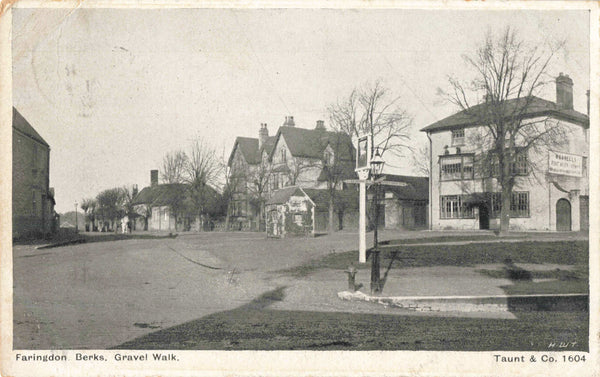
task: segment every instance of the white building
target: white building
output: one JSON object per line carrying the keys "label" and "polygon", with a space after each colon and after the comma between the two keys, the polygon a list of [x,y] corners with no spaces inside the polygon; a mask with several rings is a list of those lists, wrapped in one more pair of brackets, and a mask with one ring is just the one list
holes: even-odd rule
{"label": "white building", "polygon": [[[559,146],[538,150],[530,149],[520,162],[513,167],[518,173],[512,195],[510,230],[575,231],[588,230],[588,207],[589,189],[587,163],[589,152],[589,117],[573,109],[573,83],[569,76],[561,73],[556,79],[556,103],[536,97],[531,97],[507,100],[507,107],[518,106],[527,100],[527,108],[520,114],[529,122],[543,122],[552,121],[564,130],[566,140]],[[485,174],[477,169],[478,160],[488,152],[473,141],[486,130],[484,126],[474,123],[472,114],[485,110],[485,102],[452,115],[422,129],[430,139],[430,152],[431,174],[429,182],[430,203],[429,214],[431,230],[454,229],[499,229],[500,188],[493,174]]]}

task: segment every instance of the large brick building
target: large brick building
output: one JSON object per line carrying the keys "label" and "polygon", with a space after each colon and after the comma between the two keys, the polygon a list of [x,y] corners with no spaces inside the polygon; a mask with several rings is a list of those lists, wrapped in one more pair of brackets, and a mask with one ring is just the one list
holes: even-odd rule
{"label": "large brick building", "polygon": [[12,204],[13,238],[32,237],[39,237],[55,232],[58,225],[58,217],[54,210],[54,189],[49,187],[49,172],[50,148],[48,144],[31,125],[17,110],[13,107],[13,158],[12,181]]}
{"label": "large brick building", "polygon": [[[524,149],[517,162],[509,167],[515,176],[515,186],[512,193],[510,213],[510,228],[516,230],[576,231],[588,229],[588,202],[589,194],[587,160],[589,155],[589,117],[573,109],[573,82],[568,76],[561,73],[556,79],[556,102],[532,96],[509,100],[503,104],[506,112],[519,113],[520,118],[532,125],[555,124],[565,135],[561,146]],[[494,157],[490,150],[481,149],[474,141],[485,131],[485,127],[473,119],[473,114],[484,113],[488,105],[484,102],[467,110],[459,112],[423,128],[430,140],[431,161],[430,190],[430,215],[432,229],[498,229],[501,206],[500,188],[493,168],[481,172],[477,164],[488,156]]]}

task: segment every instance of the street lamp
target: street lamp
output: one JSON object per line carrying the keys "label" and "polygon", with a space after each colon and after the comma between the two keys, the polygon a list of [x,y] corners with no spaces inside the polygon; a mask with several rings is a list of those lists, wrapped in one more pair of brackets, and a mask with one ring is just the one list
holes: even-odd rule
{"label": "street lamp", "polygon": [[75,207],[75,211],[76,225],[76,233],[78,233],[78,215],[77,211],[78,203],[76,202],[74,203]]}
{"label": "street lamp", "polygon": [[378,294],[381,292],[380,273],[380,264],[378,244],[378,230],[380,213],[379,198],[380,184],[379,180],[382,174],[385,162],[379,152],[379,148],[377,148],[373,157],[370,162],[370,169],[371,171],[373,184],[375,189],[374,196],[375,211],[374,232],[374,245],[371,254],[372,258],[371,263],[371,294]]}

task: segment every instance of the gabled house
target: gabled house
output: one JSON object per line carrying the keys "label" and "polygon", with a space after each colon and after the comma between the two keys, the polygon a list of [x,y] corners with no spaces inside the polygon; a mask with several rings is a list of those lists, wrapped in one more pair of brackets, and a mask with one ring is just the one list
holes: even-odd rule
{"label": "gabled house", "polygon": [[49,187],[50,146],[21,114],[13,107],[12,131],[13,137],[12,194],[12,208],[13,238],[45,236],[58,230],[58,216],[55,211],[54,189]]}
{"label": "gabled house", "polygon": [[[142,189],[133,199],[134,210],[137,214],[135,228],[154,231],[175,231],[204,230],[211,230],[211,222],[199,218],[194,208],[190,193],[187,185],[182,183],[158,184],[158,170],[151,170],[151,185]],[[207,203],[207,213],[217,213],[220,201],[219,192],[208,186]]]}
{"label": "gabled house", "polygon": [[[573,82],[569,76],[561,73],[556,79],[556,98],[555,102],[532,96],[506,100],[502,105],[506,118],[518,114],[518,121],[525,121],[533,127],[544,124],[553,124],[564,136],[561,144],[550,147],[524,148],[521,140],[516,140],[517,146],[522,151],[517,160],[508,167],[515,178],[515,184],[510,202],[510,228],[516,230],[537,230],[570,231],[586,230],[588,226],[589,183],[587,162],[589,155],[589,117],[573,109]],[[497,180],[497,161],[494,169],[494,150],[476,142],[486,131],[485,126],[478,123],[479,115],[490,111],[488,103],[484,101],[476,106],[449,116],[422,129],[430,140],[431,165],[429,184],[431,229],[498,229],[501,206],[500,187]],[[487,172],[478,168],[484,159],[489,159]],[[589,95],[588,91],[588,114],[589,110]]]}
{"label": "gabled house", "polygon": [[[230,182],[234,192],[229,211],[234,228],[243,229],[264,229],[265,214],[264,209],[265,203],[276,191],[287,187],[296,186],[303,189],[332,190],[342,191],[344,187],[343,180],[355,178],[354,167],[354,148],[349,135],[325,130],[324,121],[317,121],[315,129],[307,129],[296,127],[293,116],[287,116],[275,136],[269,137],[266,124],[261,124],[258,138],[237,137],[228,162]],[[323,208],[318,207],[315,211],[322,212]]]}

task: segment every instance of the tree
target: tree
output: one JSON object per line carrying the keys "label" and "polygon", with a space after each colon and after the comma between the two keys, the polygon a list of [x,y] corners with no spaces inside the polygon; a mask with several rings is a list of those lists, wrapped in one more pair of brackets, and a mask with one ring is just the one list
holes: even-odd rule
{"label": "tree", "polygon": [[87,198],[81,200],[81,207],[85,214],[86,225],[92,224],[91,225],[91,229],[89,230],[93,231],[94,229],[95,216],[96,208],[96,200],[93,198]]}
{"label": "tree", "polygon": [[263,230],[264,218],[264,209],[266,201],[265,195],[267,190],[271,175],[272,167],[267,159],[262,159],[259,165],[256,167],[249,168],[245,178],[246,178],[247,186],[249,197],[249,203],[253,208],[258,217],[258,230]]}
{"label": "tree", "polygon": [[[449,77],[449,91],[440,90],[440,94],[459,107],[466,115],[472,119],[472,123],[481,126],[480,130],[472,135],[471,141],[486,153],[480,153],[475,163],[482,177],[495,180],[501,189],[500,234],[507,234],[509,229],[511,200],[517,177],[526,169],[535,172],[534,162],[528,158],[530,150],[538,151],[560,145],[565,138],[565,131],[558,122],[548,119],[533,119],[524,115],[529,112],[536,95],[546,83],[547,71],[548,66],[556,52],[563,46],[562,42],[552,46],[529,46],[523,41],[519,39],[515,31],[508,27],[496,38],[489,31],[473,55],[463,57],[465,62],[473,71],[475,77],[465,82]],[[471,106],[472,99],[483,100],[481,105]]]}
{"label": "tree", "polygon": [[186,167],[188,160],[186,153],[180,150],[178,151],[170,152],[166,154],[163,158],[162,165],[160,169],[160,173],[161,179],[164,183],[170,184],[175,183],[183,183],[185,179]]}
{"label": "tree", "polygon": [[205,215],[208,215],[206,205],[219,181],[223,172],[223,165],[218,158],[215,150],[207,144],[204,140],[198,139],[193,144],[189,153],[185,167],[185,177],[184,181],[188,186],[190,197],[194,211],[200,221],[200,229],[204,228]]}
{"label": "tree", "polygon": [[96,198],[99,215],[103,222],[109,221],[112,228],[116,230],[115,224],[124,212],[123,210],[124,194],[122,188],[114,188],[101,191]]}
{"label": "tree", "polygon": [[419,145],[411,151],[411,164],[415,173],[429,177],[430,175],[430,149],[428,143]]}
{"label": "tree", "polygon": [[380,80],[353,90],[348,97],[328,107],[330,122],[334,130],[343,132],[354,138],[367,134],[371,135],[372,146],[379,148],[382,155],[387,151],[396,155],[402,155],[406,149],[410,149],[408,133],[412,124],[412,117],[400,106],[400,97],[393,96],[390,90],[383,85]]}

